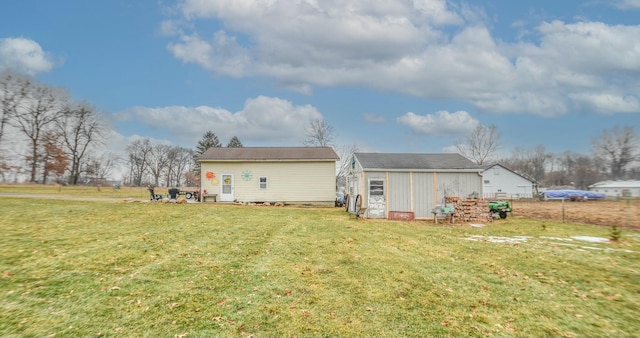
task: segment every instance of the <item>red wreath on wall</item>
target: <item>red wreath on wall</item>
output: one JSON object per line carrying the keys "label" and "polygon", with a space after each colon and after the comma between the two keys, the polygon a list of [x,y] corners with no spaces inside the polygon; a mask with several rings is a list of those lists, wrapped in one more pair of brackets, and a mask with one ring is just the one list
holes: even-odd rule
{"label": "red wreath on wall", "polygon": [[210,172],[206,172],[206,175],[205,173],[207,179],[211,179],[215,177],[215,174],[213,172],[209,171]]}

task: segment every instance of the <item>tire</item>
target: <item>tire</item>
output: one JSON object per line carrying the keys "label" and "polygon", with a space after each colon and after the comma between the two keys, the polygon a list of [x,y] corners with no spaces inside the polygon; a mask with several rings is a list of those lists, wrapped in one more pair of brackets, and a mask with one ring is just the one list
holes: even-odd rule
{"label": "tire", "polygon": [[361,207],[362,199],[360,194],[358,194],[355,200],[354,210],[356,215],[359,215],[361,210]]}
{"label": "tire", "polygon": [[348,195],[346,195],[346,202],[344,203],[345,211],[348,212],[349,212],[350,196]]}
{"label": "tire", "polygon": [[190,192],[186,192],[185,194],[185,198],[187,199],[191,199],[193,196],[194,195]]}
{"label": "tire", "polygon": [[507,217],[507,212],[505,211],[499,211],[499,215],[501,219],[506,219]]}

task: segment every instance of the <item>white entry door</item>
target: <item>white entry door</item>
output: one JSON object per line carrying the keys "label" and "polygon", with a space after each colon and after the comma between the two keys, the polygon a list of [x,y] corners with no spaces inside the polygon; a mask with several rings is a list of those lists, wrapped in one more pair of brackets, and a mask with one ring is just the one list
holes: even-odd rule
{"label": "white entry door", "polygon": [[222,174],[221,179],[221,188],[220,201],[227,202],[235,201],[234,200],[234,179],[232,174]]}

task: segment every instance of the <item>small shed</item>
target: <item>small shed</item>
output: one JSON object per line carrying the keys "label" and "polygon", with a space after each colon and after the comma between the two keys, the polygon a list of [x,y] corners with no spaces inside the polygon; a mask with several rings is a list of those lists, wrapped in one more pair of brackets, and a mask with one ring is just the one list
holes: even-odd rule
{"label": "small shed", "polygon": [[231,202],[235,201],[247,203],[251,202],[270,203],[279,202],[295,204],[306,204],[334,206],[336,195],[336,162],[340,159],[331,147],[244,147],[236,148],[212,147],[200,156],[199,161],[201,165],[201,190],[203,195],[216,195],[215,200],[219,202]]}
{"label": "small shed", "polygon": [[347,179],[348,209],[353,210],[358,199],[364,212],[362,216],[366,218],[421,219],[433,219],[432,210],[438,205],[445,205],[445,197],[482,197],[483,182],[482,177],[483,168],[459,154],[446,153],[354,153]]}
{"label": "small shed", "polygon": [[589,186],[589,190],[594,192],[603,194],[608,197],[640,197],[640,180],[611,180],[595,183]]}
{"label": "small shed", "polygon": [[521,198],[531,198],[535,195],[534,191],[536,187],[535,181],[525,176],[520,174],[505,166],[499,163],[493,163],[483,166],[484,171],[483,180],[483,197],[487,199],[504,198],[514,199]]}

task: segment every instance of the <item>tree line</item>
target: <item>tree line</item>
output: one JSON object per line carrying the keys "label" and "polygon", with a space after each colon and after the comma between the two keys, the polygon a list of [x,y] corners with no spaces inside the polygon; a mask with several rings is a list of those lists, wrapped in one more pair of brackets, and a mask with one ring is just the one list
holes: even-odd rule
{"label": "tree line", "polygon": [[[127,165],[127,171],[124,177],[124,184],[134,186],[150,185],[155,186],[188,186],[195,187],[200,185],[200,168],[199,157],[208,149],[212,147],[222,147],[219,139],[214,132],[208,130],[198,142],[195,150],[182,147],[163,144],[152,144],[149,138],[133,141],[126,147]],[[241,141],[235,136],[230,139],[226,147],[243,147]]]}
{"label": "tree line", "polygon": [[[40,83],[28,77],[4,70],[0,75],[0,178],[4,181],[12,180],[17,181],[20,176],[28,176],[28,181],[45,183],[54,181],[75,184],[88,180],[105,177],[116,163],[115,156],[97,150],[104,147],[106,126],[94,107],[85,102],[73,102],[65,90]],[[15,136],[28,142],[15,142]]]}
{"label": "tree line", "polygon": [[[223,146],[213,131],[207,131],[194,149],[164,144],[153,144],[150,138],[134,140],[127,145],[124,159],[105,151],[108,128],[95,107],[85,102],[74,102],[64,90],[39,83],[29,77],[7,71],[0,73],[0,181],[17,181],[20,176],[27,176],[29,182],[47,183],[54,182],[69,184],[105,184],[115,167],[125,167],[122,184],[134,186],[199,186],[200,164],[197,159],[209,148]],[[550,153],[541,145],[528,149],[517,147],[508,156],[500,155],[500,135],[495,125],[488,126],[478,125],[473,131],[457,142],[456,146],[460,154],[481,165],[497,162],[533,180],[542,186],[573,186],[579,189],[587,189],[589,185],[605,179],[640,179],[640,141],[632,127],[615,127],[592,139],[591,155],[567,151],[556,154]],[[349,160],[358,149],[356,145],[335,146],[335,129],[320,118],[309,123],[305,136],[300,142],[305,146],[329,146],[335,149],[341,159],[335,185],[348,171]],[[226,147],[243,147],[242,142],[235,135],[227,143]],[[10,138],[18,134],[26,143],[18,143]]]}
{"label": "tree line", "polygon": [[475,129],[459,141],[456,146],[461,154],[480,165],[499,163],[516,172],[537,182],[540,186],[549,187],[572,187],[583,190],[587,190],[589,186],[599,181],[608,180],[640,179],[640,141],[632,126],[616,127],[606,130],[592,139],[591,154],[583,154],[567,151],[560,153],[548,153],[543,145],[538,145],[531,149],[517,147],[513,149],[510,155],[506,156],[498,154],[501,148],[500,135],[495,125],[488,126],[478,125]]}

